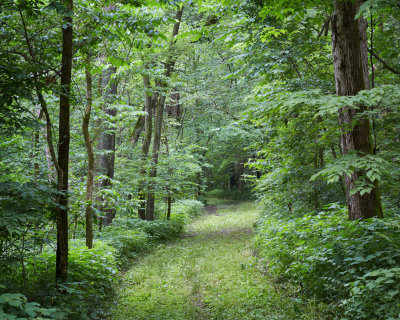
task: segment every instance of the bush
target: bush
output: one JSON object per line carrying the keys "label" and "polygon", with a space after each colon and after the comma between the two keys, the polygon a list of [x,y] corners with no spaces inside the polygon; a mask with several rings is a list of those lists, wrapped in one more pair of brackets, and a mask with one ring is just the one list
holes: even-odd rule
{"label": "bush", "polygon": [[153,245],[157,243],[171,240],[179,237],[183,234],[185,225],[191,220],[203,214],[203,203],[196,200],[180,200],[173,204],[171,217],[171,221],[162,220],[148,221],[137,218],[116,217],[111,225],[103,229],[100,237],[106,241],[117,249],[117,255],[120,260],[135,258],[139,253],[148,251]]}
{"label": "bush", "polygon": [[389,269],[378,269],[367,273],[356,281],[352,283],[351,296],[349,299],[343,301],[343,305],[345,308],[346,319],[400,319],[400,268],[391,268]]}
{"label": "bush", "polygon": [[[114,293],[118,270],[124,266],[132,259],[136,258],[140,253],[147,252],[157,244],[174,239],[182,235],[186,223],[203,212],[203,203],[193,200],[182,200],[173,204],[173,211],[170,221],[161,220],[145,221],[138,218],[116,217],[111,225],[104,228],[102,232],[96,234],[96,239],[92,249],[87,249],[84,239],[69,240],[69,275],[66,283],[58,284],[52,281],[55,273],[55,262],[56,256],[53,248],[46,246],[41,254],[27,256],[24,263],[24,275],[27,280],[26,297],[18,293],[9,293],[0,285],[0,319],[40,319],[50,316],[54,319],[85,320],[100,318],[106,318],[109,301]],[[38,301],[45,307],[57,306],[57,312],[40,307],[36,302],[28,302],[28,298]],[[18,291],[16,287],[8,291]],[[13,271],[22,274],[21,270]]]}
{"label": "bush", "polygon": [[200,216],[204,213],[204,205],[201,201],[188,199],[186,200],[180,200],[173,204],[173,207],[172,218],[174,218],[178,215],[184,215],[188,217],[186,218],[192,219],[196,218]]}
{"label": "bush", "polygon": [[129,260],[137,257],[139,253],[148,251],[152,246],[152,240],[148,234],[144,232],[142,227],[144,223],[138,219],[115,219],[112,225],[105,228],[101,234],[100,237],[116,250],[116,257],[119,267],[123,267]]}
{"label": "bush", "polygon": [[117,251],[117,256],[120,267],[122,266],[131,259],[136,258],[138,254],[148,251],[151,248],[158,243],[174,239],[182,235],[184,228],[184,221],[181,219],[176,219],[169,221],[159,220],[151,221],[147,221],[136,218],[124,218],[123,217],[114,219],[113,224],[103,229],[100,237],[110,245],[114,247]]}
{"label": "bush", "polygon": [[[309,214],[296,218],[287,218],[275,216],[266,216],[259,222],[257,234],[255,238],[255,246],[261,259],[268,265],[270,271],[276,275],[277,279],[290,281],[298,286],[303,293],[334,303],[342,302],[342,307],[352,319],[390,319],[385,317],[377,318],[375,313],[377,308],[373,307],[372,301],[377,304],[391,297],[393,303],[380,306],[386,310],[384,314],[396,314],[400,301],[400,295],[396,292],[397,288],[393,283],[398,275],[396,269],[400,262],[400,228],[396,219],[372,219],[351,222],[347,220],[346,210],[335,205],[322,212]],[[382,282],[381,272],[386,272],[388,282]],[[354,310],[363,316],[354,317]]]}
{"label": "bush", "polygon": [[85,245],[84,240],[70,240],[69,255],[69,274],[66,282],[62,284],[57,284],[48,280],[54,278],[55,256],[55,251],[46,251],[34,259],[31,259],[29,264],[27,264],[27,275],[32,274],[38,274],[41,276],[36,280],[40,291],[35,294],[40,298],[45,306],[56,306],[57,310],[56,319],[74,319],[78,320],[91,319],[95,314],[104,312],[101,308],[108,297],[113,294],[115,278],[117,271],[114,248],[101,241],[96,241],[94,247],[89,250]]}
{"label": "bush", "polygon": [[[48,309],[40,307],[39,303],[33,302],[28,302],[26,297],[19,293],[2,293],[0,296],[0,319],[5,320],[13,320],[44,319],[48,319],[53,318],[56,309]],[[3,286],[2,289],[6,289]]]}

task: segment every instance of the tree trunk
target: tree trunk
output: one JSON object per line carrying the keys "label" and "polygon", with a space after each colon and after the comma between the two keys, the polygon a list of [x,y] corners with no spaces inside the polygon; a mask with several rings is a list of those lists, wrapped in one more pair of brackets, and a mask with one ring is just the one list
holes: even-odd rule
{"label": "tree trunk", "polygon": [[[154,220],[155,193],[154,192],[154,179],[157,175],[157,171],[158,159],[160,147],[163,118],[165,101],[165,94],[161,94],[156,107],[155,122],[155,126],[153,142],[152,159],[152,164],[150,172],[150,176],[149,189],[147,201],[146,206],[146,220]],[[165,65],[164,74],[165,78],[169,78],[176,62],[176,58],[172,54],[172,50],[175,43],[175,37],[178,35],[183,12],[183,6],[177,10],[175,18],[176,22],[174,25],[170,44],[168,53],[169,55],[168,59]],[[164,88],[168,87],[165,80],[159,84],[159,87]]]}
{"label": "tree trunk", "polygon": [[[44,129],[36,129],[34,135],[34,149],[32,155],[32,159],[34,159],[34,173],[35,177],[39,177],[39,159],[38,159],[40,152],[39,144],[40,142],[40,131]],[[40,105],[36,106],[36,110],[37,119],[38,121],[42,120],[44,113],[43,115],[43,110],[38,106]]]}
{"label": "tree trunk", "polygon": [[[135,146],[138,141],[141,134],[145,125],[145,116],[141,115],[140,115],[136,123],[132,133],[131,136],[132,145]],[[142,110],[145,111],[145,109]]]}
{"label": "tree trunk", "polygon": [[[99,149],[103,150],[103,154],[100,155],[99,160],[99,167],[101,174],[107,176],[107,178],[102,180],[98,185],[100,189],[112,186],[112,180],[114,177],[115,151],[115,129],[108,124],[101,135]],[[116,67],[111,67],[104,72],[102,79],[102,87],[106,89],[104,95],[105,103],[103,110],[111,120],[117,115],[117,110],[111,106],[117,93],[117,84],[115,80],[111,80],[112,75],[116,72]],[[101,224],[107,225],[111,223],[114,217],[116,212],[114,208],[105,208],[106,215],[105,219],[101,219]]]}
{"label": "tree trunk", "polygon": [[139,202],[138,215],[141,219],[146,219],[146,195],[145,191],[146,177],[146,165],[148,154],[149,149],[151,141],[152,131],[152,115],[153,111],[154,97],[149,95],[150,84],[150,80],[147,74],[143,76],[143,82],[145,90],[145,112],[146,112],[144,120],[145,122],[145,133],[141,153],[140,166],[139,173],[141,178],[139,183],[138,198]]}
{"label": "tree trunk", "polygon": [[149,190],[147,199],[146,208],[146,220],[150,220],[150,221],[154,220],[154,208],[155,202],[154,183],[154,179],[157,175],[157,168],[159,152],[160,148],[162,123],[164,108],[165,96],[160,96],[160,97],[156,106],[155,123],[155,127],[153,141],[152,160],[150,174]]}
{"label": "tree trunk", "polygon": [[[335,0],[335,10],[332,20],[332,29],[333,61],[335,74],[336,92],[339,96],[351,96],[355,95],[362,90],[368,89],[368,71],[366,23],[364,19],[354,19],[362,2],[361,0],[350,1]],[[339,122],[342,127],[341,144],[343,154],[346,154],[353,150],[357,152],[359,156],[372,153],[372,148],[370,126],[370,121],[368,116],[362,115],[367,108],[364,106],[359,106],[357,110],[346,107],[339,110]],[[361,178],[366,179],[364,172],[359,171],[354,173],[349,177],[345,175],[345,182],[349,215],[349,219],[354,220],[376,216],[383,217],[378,184],[374,183],[374,187],[371,192],[362,195],[358,192],[352,195],[349,193],[356,185],[356,181]]]}
{"label": "tree trunk", "polygon": [[[58,172],[58,193],[56,201],[57,205],[57,239],[56,262],[56,280],[63,282],[66,280],[68,272],[68,181],[70,133],[70,93],[73,50],[73,37],[72,14],[64,15],[63,21],[65,26],[62,29],[62,52],[61,75],[60,110],[59,115],[59,131],[58,154],[58,162],[61,172]],[[73,0],[65,0],[64,5],[66,6],[68,13],[72,13],[73,8]]]}
{"label": "tree trunk", "polygon": [[[93,245],[93,205],[92,207],[94,182],[95,160],[93,148],[93,143],[90,137],[89,128],[90,119],[92,106],[92,75],[87,65],[85,69],[86,81],[86,94],[87,102],[84,114],[82,129],[87,153],[88,157],[88,170],[87,174],[86,195],[86,210],[85,214],[86,226],[86,245],[90,250]],[[87,64],[91,61],[87,58]]]}
{"label": "tree trunk", "polygon": [[[170,220],[171,214],[171,208],[173,192],[173,188],[171,191],[171,186],[168,182],[166,187],[167,199],[167,210],[166,219],[169,220]],[[164,131],[165,136],[165,140],[166,152],[167,157],[169,158],[170,154],[169,152],[168,133],[168,127],[166,123],[164,123],[165,133]],[[171,177],[172,177],[173,174],[172,169],[169,165],[168,168],[168,176]]]}
{"label": "tree trunk", "polygon": [[171,208],[172,198],[168,193],[167,202],[167,219],[169,222],[171,215]]}

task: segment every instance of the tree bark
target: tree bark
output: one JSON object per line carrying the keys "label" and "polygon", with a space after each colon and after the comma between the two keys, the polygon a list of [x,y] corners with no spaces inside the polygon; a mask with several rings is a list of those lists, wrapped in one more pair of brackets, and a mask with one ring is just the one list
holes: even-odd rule
{"label": "tree bark", "polygon": [[[165,100],[165,94],[161,94],[156,106],[155,123],[152,154],[152,164],[150,172],[150,176],[149,189],[146,206],[146,220],[154,220],[155,195],[154,190],[154,179],[157,175],[157,169],[160,146]],[[169,78],[176,62],[176,58],[172,54],[172,50],[176,41],[175,38],[178,35],[183,12],[183,6],[178,9],[175,18],[176,22],[173,28],[171,40],[168,53],[169,55],[168,59],[165,65],[164,74],[164,78]],[[167,88],[167,83],[163,80],[158,86],[162,88]]]}
{"label": "tree bark", "polygon": [[[93,142],[91,138],[90,139],[89,127],[92,105],[92,76],[88,66],[85,67],[86,85],[86,95],[87,101],[83,119],[82,128],[88,159],[87,184],[86,182],[86,208],[85,212],[86,228],[86,245],[90,250],[93,245],[93,196],[94,182],[95,164],[95,160],[93,148]],[[87,58],[87,64],[91,61]]]}
{"label": "tree bark", "polygon": [[[144,128],[145,124],[145,117],[144,115],[140,115],[136,123],[132,133],[131,136],[131,141],[133,146],[135,146],[138,141],[141,134]],[[145,111],[145,108],[142,110]]]}
{"label": "tree bark", "polygon": [[[98,185],[100,189],[110,187],[112,184],[112,179],[114,178],[115,156],[115,131],[113,127],[109,125],[107,125],[101,135],[99,149],[103,150],[103,154],[100,155],[99,160],[99,170],[101,174],[106,176],[107,178],[102,180]],[[111,79],[112,75],[116,72],[116,67],[109,67],[104,73],[102,79],[102,87],[105,88],[104,93],[105,104],[102,109],[106,113],[108,120],[114,118],[118,112],[112,105],[114,98],[117,93],[117,85],[116,81]],[[108,225],[112,222],[116,212],[114,208],[104,208],[106,215],[105,219],[100,219],[100,224]]]}
{"label": "tree bark", "polygon": [[[368,67],[367,44],[366,24],[365,20],[361,18],[356,20],[355,17],[362,2],[361,0],[350,1],[335,0],[335,11],[332,17],[332,29],[333,61],[335,74],[336,92],[339,96],[351,96],[355,95],[362,90],[368,89]],[[346,107],[339,110],[339,122],[342,127],[341,142],[342,153],[347,154],[354,149],[360,157],[368,154],[372,154],[372,148],[370,124],[369,117],[362,114],[366,111],[366,106],[359,106],[358,110]],[[367,218],[375,216],[383,217],[378,185],[375,181],[372,192],[362,195],[358,192],[352,195],[349,193],[356,185],[356,181],[360,179],[367,179],[364,172],[359,171],[354,173],[349,177],[345,175],[345,181],[349,218],[353,220]]]}
{"label": "tree bark", "polygon": [[56,261],[56,280],[63,282],[66,280],[68,272],[68,180],[69,158],[70,132],[70,94],[73,51],[73,32],[72,21],[73,0],[65,0],[64,4],[67,9],[67,14],[63,17],[64,27],[62,29],[62,51],[61,74],[60,113],[59,111],[59,131],[58,154],[58,162],[61,172],[58,172],[58,193],[56,201],[57,205],[57,238]]}
{"label": "tree bark", "polygon": [[140,165],[139,174],[141,178],[139,184],[138,195],[139,205],[138,212],[138,216],[142,219],[146,219],[146,195],[145,191],[146,177],[146,165],[148,154],[149,149],[151,141],[152,131],[152,117],[154,100],[154,96],[150,96],[149,92],[150,86],[150,80],[147,74],[143,76],[143,82],[145,90],[145,111],[146,113],[144,118],[145,124],[145,131],[141,153]]}
{"label": "tree bark", "polygon": [[[171,214],[171,208],[172,210],[171,203],[172,205],[173,188],[171,191],[171,187],[170,184],[167,183],[166,189],[167,197],[167,210],[166,219],[169,220],[170,220]],[[166,152],[167,157],[169,158],[170,154],[169,152],[168,133],[168,127],[166,123],[164,123],[165,133],[164,131],[165,136],[165,140]],[[172,169],[169,165],[168,167],[168,175],[170,178],[173,174]]]}

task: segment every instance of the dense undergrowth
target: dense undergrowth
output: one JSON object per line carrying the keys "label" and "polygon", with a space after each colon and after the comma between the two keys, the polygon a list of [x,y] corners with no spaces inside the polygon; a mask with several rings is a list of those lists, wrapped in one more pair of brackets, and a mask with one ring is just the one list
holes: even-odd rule
{"label": "dense undergrowth", "polygon": [[27,259],[23,265],[23,270],[17,270],[10,268],[2,270],[2,282],[5,284],[0,286],[0,319],[8,320],[17,319],[67,319],[71,320],[100,319],[106,318],[110,304],[109,300],[113,297],[120,272],[129,265],[130,261],[139,255],[150,250],[161,243],[172,240],[182,235],[187,223],[203,213],[203,204],[195,200],[181,200],[173,204],[173,210],[170,221],[164,220],[146,221],[130,217],[117,217],[111,225],[106,227],[95,235],[94,247],[89,250],[85,245],[84,239],[75,239],[70,241],[69,258],[69,276],[66,283],[58,284],[48,280],[54,278],[55,251],[50,245],[42,249],[42,253]]}
{"label": "dense undergrowth", "polygon": [[333,203],[320,212],[314,212],[298,217],[292,217],[266,212],[258,222],[255,246],[262,262],[267,269],[281,285],[291,284],[297,288],[298,293],[328,304],[333,319],[400,319],[400,222],[397,216],[380,219],[373,218],[360,221],[347,221],[347,210]]}

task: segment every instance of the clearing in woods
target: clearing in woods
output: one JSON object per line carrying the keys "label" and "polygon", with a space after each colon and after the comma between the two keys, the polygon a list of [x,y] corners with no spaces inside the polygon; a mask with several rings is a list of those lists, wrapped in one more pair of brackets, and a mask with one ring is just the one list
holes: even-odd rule
{"label": "clearing in woods", "polygon": [[320,319],[313,304],[303,304],[300,300],[286,295],[272,282],[268,276],[260,272],[259,266],[251,248],[253,227],[259,213],[257,207],[252,203],[247,202],[237,203],[226,203],[212,199],[214,202],[206,207],[207,214],[188,225],[186,236],[170,244],[161,246],[151,253],[137,260],[124,277],[112,319],[116,320],[145,319],[165,320],[218,319],[224,320],[239,319]]}

